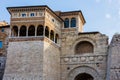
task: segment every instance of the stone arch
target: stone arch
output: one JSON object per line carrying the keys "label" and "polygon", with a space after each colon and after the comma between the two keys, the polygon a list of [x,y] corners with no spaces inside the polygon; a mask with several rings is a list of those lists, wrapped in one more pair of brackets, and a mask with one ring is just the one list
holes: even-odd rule
{"label": "stone arch", "polygon": [[41,25],[40,24],[37,28],[37,36],[43,36],[44,31],[44,27]]}
{"label": "stone arch", "polygon": [[35,26],[33,25],[31,25],[28,30],[28,36],[35,36]]}
{"label": "stone arch", "polygon": [[94,49],[94,47],[90,42],[86,41],[82,41],[78,43],[75,48],[75,54],[82,54],[89,53],[93,53]]}
{"label": "stone arch", "polygon": [[12,35],[15,36],[13,37],[18,36],[18,26],[13,26],[12,29]]}
{"label": "stone arch", "polygon": [[86,66],[81,66],[77,67],[71,70],[68,75],[68,80],[75,80],[76,76],[80,75],[78,74],[84,74],[82,73],[88,74],[92,76],[94,80],[102,80],[99,74],[94,68]]}
{"label": "stone arch", "polygon": [[20,36],[26,36],[26,32],[27,30],[26,25],[25,27],[24,25],[20,27]]}
{"label": "stone arch", "polygon": [[83,41],[85,41],[89,42],[93,45],[94,49],[93,54],[95,51],[97,46],[96,41],[91,38],[86,37],[82,37],[77,39],[72,43],[72,48],[71,46],[72,50],[72,51],[75,55],[75,48],[77,44]]}

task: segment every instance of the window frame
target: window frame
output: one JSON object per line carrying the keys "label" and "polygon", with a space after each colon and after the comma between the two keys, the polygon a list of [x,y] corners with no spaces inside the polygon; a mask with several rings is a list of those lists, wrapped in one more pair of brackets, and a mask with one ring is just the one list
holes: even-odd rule
{"label": "window frame", "polygon": [[21,17],[23,18],[27,17],[27,13],[21,13]]}
{"label": "window frame", "polygon": [[1,32],[5,32],[5,29],[3,28],[2,27]]}
{"label": "window frame", "polygon": [[77,22],[75,17],[73,17],[72,19],[71,17],[70,26],[71,28],[75,28],[76,26],[76,22]]}
{"label": "window frame", "polygon": [[[35,17],[35,15],[36,17],[35,12],[30,12],[29,16],[31,17]],[[33,14],[33,15],[32,16],[32,14]]]}
{"label": "window frame", "polygon": [[3,47],[3,41],[0,41],[0,49],[4,48]]}
{"label": "window frame", "polygon": [[[70,27],[70,23],[69,18],[65,18],[64,23],[64,28],[69,28]],[[65,27],[65,25],[66,25],[66,26]]]}
{"label": "window frame", "polygon": [[20,13],[12,13],[12,18],[18,18],[20,16],[18,14]]}

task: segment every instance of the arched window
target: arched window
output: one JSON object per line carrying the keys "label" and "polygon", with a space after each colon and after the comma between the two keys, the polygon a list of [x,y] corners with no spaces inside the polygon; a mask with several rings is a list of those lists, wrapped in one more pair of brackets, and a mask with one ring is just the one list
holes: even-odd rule
{"label": "arched window", "polygon": [[28,30],[28,36],[35,36],[35,27],[32,25],[31,25]]}
{"label": "arched window", "polygon": [[91,43],[86,41],[81,41],[83,42],[78,43],[75,48],[75,53],[78,54],[91,53],[93,53],[94,48],[92,44]]}
{"label": "arched window", "polygon": [[39,25],[37,28],[37,36],[43,36],[43,33],[44,29],[42,25]]}
{"label": "arched window", "polygon": [[57,33],[55,36],[55,43],[58,43],[59,37],[59,35]]}
{"label": "arched window", "polygon": [[26,30],[27,32],[26,26],[21,26],[20,31],[20,36],[26,36]]}
{"label": "arched window", "polygon": [[55,31],[51,30],[50,34],[50,38],[53,42],[54,40],[54,32]]}
{"label": "arched window", "polygon": [[71,27],[76,27],[76,18],[72,18],[71,21]]}
{"label": "arched window", "polygon": [[49,29],[46,25],[45,32],[45,36],[49,38]]}
{"label": "arched window", "polygon": [[13,26],[12,32],[13,34],[13,36],[18,36],[18,27],[17,26]]}
{"label": "arched window", "polygon": [[64,28],[68,28],[69,26],[69,19],[67,17],[64,22]]}

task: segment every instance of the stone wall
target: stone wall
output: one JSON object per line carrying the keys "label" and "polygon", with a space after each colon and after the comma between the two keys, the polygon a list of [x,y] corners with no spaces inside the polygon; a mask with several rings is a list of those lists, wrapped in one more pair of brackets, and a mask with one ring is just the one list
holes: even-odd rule
{"label": "stone wall", "polygon": [[43,77],[44,75],[43,80],[61,80],[60,77],[60,47],[56,44],[51,41],[53,44],[52,44],[45,42],[44,43],[44,55],[43,53],[44,57],[43,62],[44,60],[43,65]]}
{"label": "stone wall", "polygon": [[4,72],[6,60],[7,51],[8,43],[8,37],[6,33],[4,32],[0,32],[0,40],[2,43],[2,47],[0,49],[0,80],[2,80]]}
{"label": "stone wall", "polygon": [[120,63],[119,65],[120,61],[120,34],[115,34],[117,35],[114,35],[109,47],[109,51],[108,60],[108,70],[107,75],[108,73],[107,80],[120,80]]}
{"label": "stone wall", "polygon": [[[79,34],[74,33],[70,32],[72,33],[63,33],[62,38],[61,53],[62,51],[61,60],[61,75],[62,79],[60,80],[69,80],[69,74],[71,74],[71,71],[75,69],[76,68],[81,67],[83,68],[79,68],[78,72],[75,73],[81,73],[80,72],[80,70],[84,69],[85,67],[89,67],[88,68],[88,70],[84,72],[86,73],[89,73],[90,70],[89,69],[92,68],[96,73],[94,75],[98,73],[98,75],[97,75],[100,80],[105,80],[106,76],[106,72],[107,68],[106,65],[107,61],[107,57],[108,41],[108,37],[103,34],[102,34],[98,32],[83,33],[79,33]],[[75,49],[76,45],[80,42],[83,42],[81,41],[86,41],[91,43],[94,47],[93,53],[77,54],[75,53]],[[92,73],[89,74],[93,75]],[[97,80],[96,78],[93,79]],[[76,74],[77,77],[78,74]]]}
{"label": "stone wall", "polygon": [[23,41],[19,42],[9,42],[8,50],[7,59],[5,72],[3,80],[42,80],[43,66],[43,42],[41,41]]}

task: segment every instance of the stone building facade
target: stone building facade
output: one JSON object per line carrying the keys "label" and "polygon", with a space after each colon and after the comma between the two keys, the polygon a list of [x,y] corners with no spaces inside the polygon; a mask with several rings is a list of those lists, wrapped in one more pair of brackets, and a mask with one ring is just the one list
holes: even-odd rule
{"label": "stone building facade", "polygon": [[4,72],[6,60],[7,50],[8,43],[7,36],[5,33],[1,32],[0,33],[0,80],[2,80]]}
{"label": "stone building facade", "polygon": [[[99,32],[83,32],[83,27],[86,22],[83,15],[81,11],[70,11],[66,12],[56,11],[51,10],[48,6],[44,5],[40,5],[42,6],[30,6],[10,7],[7,8],[11,16],[10,21],[10,27],[7,33],[8,37],[6,37],[9,41],[8,47],[6,48],[7,54],[7,59],[4,73],[3,80],[116,80],[114,79],[119,80],[120,72],[119,68],[120,68],[119,62],[120,62],[119,56],[115,56],[114,54],[119,55],[119,41],[119,37],[113,37],[113,39],[110,45],[108,43],[108,38],[106,35]],[[113,74],[113,68],[115,68],[115,72]],[[114,47],[111,46],[114,45]]]}

